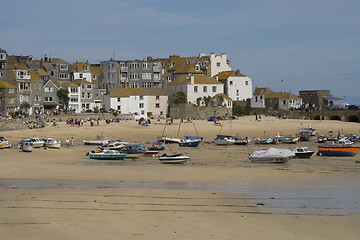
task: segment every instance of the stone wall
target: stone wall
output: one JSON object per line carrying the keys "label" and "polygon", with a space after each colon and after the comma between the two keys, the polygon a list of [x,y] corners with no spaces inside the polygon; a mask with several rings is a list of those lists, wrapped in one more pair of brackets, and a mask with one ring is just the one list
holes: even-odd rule
{"label": "stone wall", "polygon": [[178,105],[173,105],[169,107],[169,116],[170,118],[179,119],[184,118],[182,119],[193,118],[205,120],[206,120],[211,116],[226,116],[231,117],[232,115],[232,109],[218,106],[210,106],[206,107],[202,106],[195,106],[191,104],[180,104]]}

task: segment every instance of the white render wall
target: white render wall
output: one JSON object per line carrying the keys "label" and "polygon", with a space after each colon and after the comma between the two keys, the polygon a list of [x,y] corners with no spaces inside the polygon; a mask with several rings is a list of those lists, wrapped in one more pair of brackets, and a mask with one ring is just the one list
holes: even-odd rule
{"label": "white render wall", "polygon": [[[231,71],[231,67],[227,64],[227,55],[224,53],[223,53],[219,56],[212,53],[210,54],[210,59],[211,69],[210,76],[212,77],[216,75],[221,72],[226,71]],[[221,63],[219,67],[217,63]]]}
{"label": "white render wall", "polygon": [[[291,108],[295,108],[293,109],[300,108],[302,104],[302,99],[279,99],[279,108],[285,110],[289,110]],[[285,105],[284,103],[285,100]]]}
{"label": "white render wall", "polygon": [[[240,101],[252,98],[252,91],[253,93],[252,86],[252,79],[248,77],[229,77],[227,80],[227,89],[228,93],[227,94],[232,100],[236,101]],[[232,86],[231,84],[232,81]]]}
{"label": "white render wall", "polygon": [[[191,84],[187,85],[187,102],[191,102],[192,103],[197,104],[197,98],[201,98],[211,96],[209,97],[213,97],[216,95],[220,93],[224,93],[224,85],[222,84],[196,84],[192,85]],[[197,86],[198,88],[198,92],[194,92],[194,87]],[[207,91],[205,92],[203,91],[203,87],[205,86],[207,87]],[[212,87],[215,86],[216,86],[216,90],[214,93]]]}
{"label": "white render wall", "polygon": [[[263,95],[259,95],[255,96],[252,96],[251,101],[251,107],[254,108],[265,108],[265,99]],[[256,100],[257,98],[257,102]]]}

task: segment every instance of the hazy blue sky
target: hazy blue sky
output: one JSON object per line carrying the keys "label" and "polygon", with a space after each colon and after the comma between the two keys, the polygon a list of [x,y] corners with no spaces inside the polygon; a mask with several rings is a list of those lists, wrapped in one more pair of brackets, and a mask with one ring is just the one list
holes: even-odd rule
{"label": "hazy blue sky", "polygon": [[234,70],[239,69],[253,79],[254,87],[269,87],[276,91],[290,91],[297,94],[299,89],[330,89],[334,96],[346,97],[347,102],[360,104],[360,13],[360,0],[241,0],[203,1],[139,0],[133,1],[111,0],[5,0],[1,2],[0,27],[0,48],[6,49],[9,55],[32,55],[37,58],[47,56],[63,58],[69,62],[88,60],[93,63],[107,60],[115,54],[115,59],[122,60],[140,59],[148,57],[167,57],[173,54],[184,56],[197,56],[200,52],[209,55],[212,51],[216,54],[226,53],[231,61],[231,66]]}

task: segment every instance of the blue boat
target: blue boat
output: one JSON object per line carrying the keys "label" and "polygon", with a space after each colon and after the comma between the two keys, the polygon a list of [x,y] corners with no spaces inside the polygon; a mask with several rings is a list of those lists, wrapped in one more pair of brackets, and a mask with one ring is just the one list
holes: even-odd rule
{"label": "blue boat", "polygon": [[334,156],[351,157],[355,156],[359,150],[359,147],[346,146],[338,145],[339,146],[333,145],[329,145],[331,146],[318,146],[318,151],[317,155],[320,156]]}
{"label": "blue boat", "polygon": [[181,143],[180,141],[179,146],[184,147],[196,147],[200,144],[201,140],[199,139],[183,139],[185,140],[181,140]]}
{"label": "blue boat", "polygon": [[197,136],[185,136],[185,139],[199,140],[203,140],[203,137]]}
{"label": "blue boat", "polygon": [[159,142],[154,142],[151,147],[148,147],[148,150],[154,151],[155,150],[163,150],[165,149],[165,145],[164,142],[161,142],[157,141]]}

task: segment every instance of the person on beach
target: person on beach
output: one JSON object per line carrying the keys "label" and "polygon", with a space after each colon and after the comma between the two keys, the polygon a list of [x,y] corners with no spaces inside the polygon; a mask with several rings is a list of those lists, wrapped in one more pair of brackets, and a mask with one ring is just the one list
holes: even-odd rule
{"label": "person on beach", "polygon": [[74,138],[72,136],[71,141],[71,145],[74,146]]}
{"label": "person on beach", "polygon": [[69,139],[69,138],[66,138],[66,144],[65,144],[67,148],[70,144]]}

